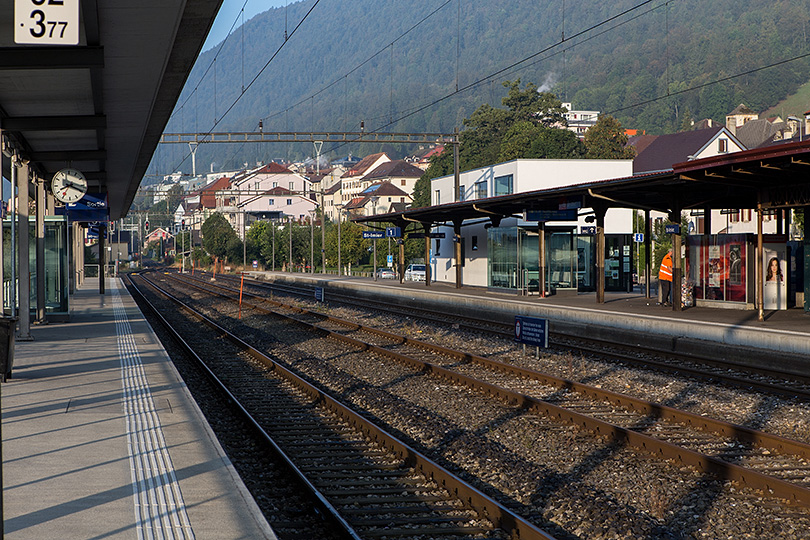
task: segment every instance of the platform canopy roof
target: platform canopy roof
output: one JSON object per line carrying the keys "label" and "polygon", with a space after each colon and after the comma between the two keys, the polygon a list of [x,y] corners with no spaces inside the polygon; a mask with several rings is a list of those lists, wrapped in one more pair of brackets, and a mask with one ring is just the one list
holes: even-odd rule
{"label": "platform canopy roof", "polygon": [[565,208],[628,208],[673,213],[688,209],[753,209],[761,205],[766,209],[803,207],[810,205],[810,140],[733,153],[675,164],[671,170],[653,174],[606,180],[508,195],[405,210],[401,212],[353,218],[355,222],[365,223],[380,222],[403,226],[414,222],[432,224],[460,224],[465,220],[489,218],[496,225],[501,219],[533,210],[557,210]]}
{"label": "platform canopy roof", "polygon": [[[49,181],[55,172],[67,166],[80,170],[89,179],[89,192],[107,193],[111,219],[117,219],[127,212],[190,71],[223,0],[80,0],[79,45],[17,45],[14,39],[14,2],[7,0],[0,16],[0,98],[0,127],[20,154],[40,177]],[[4,162],[6,178],[9,164],[7,158]]]}

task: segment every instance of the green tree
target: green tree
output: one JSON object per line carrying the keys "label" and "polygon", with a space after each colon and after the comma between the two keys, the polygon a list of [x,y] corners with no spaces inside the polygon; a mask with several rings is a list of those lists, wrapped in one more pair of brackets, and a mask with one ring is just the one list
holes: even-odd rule
{"label": "green tree", "polygon": [[202,243],[204,249],[211,255],[218,258],[231,261],[241,261],[242,243],[228,221],[219,213],[215,213],[206,220],[201,227]]}
{"label": "green tree", "polygon": [[543,128],[540,132],[538,137],[533,140],[527,154],[523,157],[534,159],[579,159],[584,158],[587,152],[586,148],[582,141],[577,137],[575,133],[567,129],[553,128]]}
{"label": "green tree", "polygon": [[431,179],[454,173],[454,158],[452,148],[446,147],[444,151],[438,154],[433,155],[430,159],[429,165],[425,172],[417,181],[414,188],[412,207],[417,208],[427,207],[431,205]]}
{"label": "green tree", "polygon": [[632,159],[635,155],[635,150],[631,147],[626,146],[628,138],[619,121],[613,117],[608,115],[601,115],[597,121],[585,134],[585,145],[587,149],[586,157],[590,159]]}
{"label": "green tree", "polygon": [[543,131],[546,129],[534,122],[527,120],[520,120],[511,125],[502,138],[498,160],[500,162],[529,157],[528,155],[533,142],[541,137]]}
{"label": "green tree", "polygon": [[[560,127],[566,126],[562,104],[553,93],[539,92],[536,84],[528,83],[522,90],[518,81],[505,81],[502,85],[508,89],[507,95],[501,100],[506,109],[496,108],[488,104],[481,105],[463,122],[465,129],[460,133],[459,166],[462,171],[493,165],[504,160],[533,157],[570,158],[581,157],[584,151],[574,134]],[[413,207],[428,207],[431,202],[430,180],[453,173],[454,163],[453,153],[448,147],[443,153],[432,157],[428,168],[415,185]]]}
{"label": "green tree", "polygon": [[527,83],[525,90],[520,90],[520,79],[513,81],[504,81],[503,86],[509,89],[506,97],[502,99],[502,104],[506,106],[511,113],[511,123],[522,121],[528,121],[548,127],[567,125],[564,115],[566,109],[562,107],[562,102],[553,94],[549,92],[541,92],[534,83]]}
{"label": "green tree", "polygon": [[246,233],[246,244],[245,248],[247,257],[249,261],[258,260],[265,264],[262,254],[262,240],[268,229],[269,225],[267,221],[254,221]]}
{"label": "green tree", "polygon": [[[346,265],[351,264],[355,265],[360,263],[362,258],[365,254],[369,245],[368,241],[362,238],[363,227],[350,221],[343,221],[340,226],[340,257],[342,265]],[[326,254],[330,265],[337,265],[338,257],[338,229],[337,224],[334,224],[327,229],[326,246]]]}

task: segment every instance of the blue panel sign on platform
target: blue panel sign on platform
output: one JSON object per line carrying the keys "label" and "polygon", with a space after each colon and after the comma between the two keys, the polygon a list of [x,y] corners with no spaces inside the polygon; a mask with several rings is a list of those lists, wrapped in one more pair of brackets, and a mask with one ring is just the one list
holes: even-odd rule
{"label": "blue panel sign on platform", "polygon": [[680,225],[678,224],[668,224],[666,225],[665,226],[665,233],[668,234],[680,234]]}
{"label": "blue panel sign on platform", "polygon": [[634,233],[634,240],[636,243],[640,243],[644,242],[644,233]]}
{"label": "blue panel sign on platform", "polygon": [[532,210],[524,212],[524,220],[527,221],[573,221],[577,220],[577,208],[572,209],[550,210]]}
{"label": "blue panel sign on platform", "polygon": [[401,233],[401,228],[399,227],[387,227],[385,233],[385,237],[392,238],[399,238],[402,236]]}
{"label": "blue panel sign on platform", "polygon": [[321,287],[316,287],[315,290],[314,294],[316,301],[321,302],[325,301],[324,300],[324,289]]}
{"label": "blue panel sign on platform", "polygon": [[363,231],[361,236],[365,239],[380,239],[385,238],[385,234],[384,231]]}
{"label": "blue panel sign on platform", "polygon": [[548,347],[548,320],[544,319],[524,316],[515,316],[515,340],[521,343],[546,348]]}

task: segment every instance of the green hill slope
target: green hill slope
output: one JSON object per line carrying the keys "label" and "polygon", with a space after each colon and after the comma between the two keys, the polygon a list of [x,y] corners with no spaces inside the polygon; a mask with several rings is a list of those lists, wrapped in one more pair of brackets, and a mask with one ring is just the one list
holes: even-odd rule
{"label": "green hill slope", "polygon": [[[546,86],[578,109],[598,110],[615,115],[625,127],[660,133],[675,131],[686,117],[720,120],[742,101],[755,110],[765,110],[796,91],[809,78],[810,62],[806,56],[765,70],[759,68],[808,54],[809,1],[710,0],[593,2],[588,0],[485,2],[465,0],[335,0],[319,3],[294,34],[293,30],[315,3],[310,0],[265,12],[251,19],[220,47],[201,54],[166,131],[255,131],[261,119],[264,131],[358,131],[362,121],[366,130],[452,132],[482,102],[498,106],[505,92],[502,81],[519,79]],[[261,146],[202,145],[197,155],[198,169],[236,167],[247,161],[281,158],[295,159],[314,153],[310,144]],[[178,166],[190,172],[190,159],[182,162],[186,147],[161,147],[149,170],[164,173]],[[385,150],[398,154],[409,150],[368,145],[338,147],[325,145],[323,151],[332,157]],[[290,39],[284,44],[285,28]]]}

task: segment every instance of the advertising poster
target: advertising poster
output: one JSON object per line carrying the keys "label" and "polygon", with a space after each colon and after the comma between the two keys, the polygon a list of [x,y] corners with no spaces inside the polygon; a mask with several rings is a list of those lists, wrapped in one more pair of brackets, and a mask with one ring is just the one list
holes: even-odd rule
{"label": "advertising poster", "polygon": [[708,286],[716,288],[722,287],[723,283],[723,275],[725,268],[725,263],[722,252],[722,245],[709,245]]}
{"label": "advertising poster", "polygon": [[765,310],[782,310],[787,309],[787,281],[786,248],[784,244],[764,244],[763,257],[763,273],[764,293],[763,306]]}

